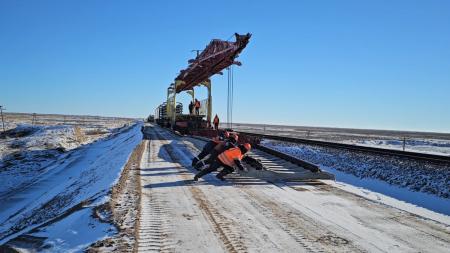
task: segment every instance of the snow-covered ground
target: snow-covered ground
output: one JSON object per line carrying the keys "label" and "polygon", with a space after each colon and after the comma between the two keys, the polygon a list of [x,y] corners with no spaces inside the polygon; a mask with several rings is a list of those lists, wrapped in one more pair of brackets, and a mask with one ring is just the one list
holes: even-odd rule
{"label": "snow-covered ground", "polygon": [[343,143],[372,147],[391,149],[398,150],[403,150],[403,144],[405,147],[404,151],[409,151],[416,152],[433,154],[444,155],[450,155],[450,140],[430,139],[423,140],[413,139],[398,140],[390,139],[374,139],[370,140],[353,140],[343,141]]}
{"label": "snow-covered ground", "polygon": [[[85,208],[74,212],[65,218],[35,230],[36,232],[27,234],[27,236],[23,236],[11,243],[15,245],[20,249],[22,247],[26,249],[50,252],[81,252],[89,246],[94,241],[104,237],[113,235],[116,232],[114,227],[110,224],[105,222],[101,222],[98,218],[94,217],[92,208]],[[37,244],[31,245],[20,241],[28,238],[42,238],[42,241],[37,241]]]}
{"label": "snow-covered ground", "polygon": [[17,128],[16,127],[21,124],[38,125],[45,125],[49,126],[62,125],[78,126],[82,128],[87,132],[100,132],[106,129],[118,128],[122,127],[126,124],[129,124],[137,120],[136,119],[115,117],[92,116],[82,115],[70,115],[48,114],[17,113],[11,113],[6,112],[8,113],[4,113],[4,118],[5,126],[6,130]]}
{"label": "snow-covered ground", "polygon": [[36,177],[45,173],[51,168],[51,165],[67,156],[67,152],[80,146],[88,144],[105,137],[118,130],[114,128],[106,128],[97,134],[86,134],[89,128],[69,125],[41,125],[19,124],[16,127],[7,131],[0,140],[0,178],[4,179],[0,187],[0,196],[6,195],[10,192],[23,187],[33,182]]}
{"label": "snow-covered ground", "polygon": [[[434,133],[422,132],[400,131],[360,129],[329,128],[321,127],[287,126],[248,124],[236,123],[232,125],[235,130],[259,133],[264,134],[285,136],[308,139],[367,146],[399,150],[403,150],[403,146],[405,143],[405,150],[408,151],[444,155],[450,155],[450,133]],[[226,123],[221,126],[227,127]]]}
{"label": "snow-covered ground", "polygon": [[309,145],[303,145],[277,141],[267,140],[263,140],[262,144],[266,146],[300,158],[319,165],[324,169],[331,172],[336,175],[337,180],[361,187],[393,197],[438,212],[450,215],[450,168],[447,166],[427,163],[422,161],[413,161],[408,159],[392,158],[384,156],[372,155],[361,153]]}
{"label": "snow-covered ground", "polygon": [[[0,252],[3,244],[18,250],[45,252],[81,252],[87,249],[97,252],[110,252],[113,248],[118,252],[134,252],[131,243],[122,248],[111,245],[113,239],[123,235],[115,230],[121,229],[120,223],[113,225],[111,215],[107,207],[112,205],[120,207],[115,211],[124,216],[122,221],[127,229],[137,224],[136,233],[130,232],[126,240],[136,240],[137,252],[370,252],[447,252],[450,245],[450,217],[407,203],[381,191],[367,189],[368,181],[390,192],[396,188],[366,177],[361,179],[331,167],[322,167],[338,175],[338,182],[320,180],[271,183],[261,179],[235,174],[228,176],[228,182],[221,182],[211,174],[194,183],[191,179],[196,171],[189,165],[204,143],[200,140],[176,136],[159,127],[150,127],[147,131],[148,140],[141,141],[141,123],[112,131],[107,136],[77,147],[57,148],[52,162],[39,169],[34,177],[24,177],[28,182],[19,188],[5,188],[0,196]],[[70,135],[71,131],[43,127],[25,136],[8,138],[29,138],[33,140],[23,144],[24,150],[36,148],[39,152],[50,151],[42,144],[30,146],[26,143],[46,143],[34,140],[46,132],[58,135],[54,131]],[[26,172],[12,173],[10,168],[21,167],[13,160],[5,174],[0,174],[2,181],[7,181]],[[341,160],[333,158],[333,153],[320,157],[337,163],[352,159],[356,164],[361,158],[339,154]],[[131,180],[140,181],[130,188],[139,187],[139,191],[121,192]],[[127,205],[140,199],[140,208],[126,212],[134,205]],[[143,156],[138,155],[135,148],[140,143]],[[113,201],[109,199],[111,188],[114,184]],[[397,188],[399,194],[407,188]],[[128,168],[121,174],[126,163]],[[280,147],[279,143],[268,143]],[[293,147],[285,145],[286,150]]]}
{"label": "snow-covered ground", "polygon": [[0,212],[0,245],[5,243],[20,248],[65,252],[79,251],[99,239],[114,232],[115,228],[110,224],[102,223],[101,220],[109,218],[100,208],[107,200],[108,192],[120,175],[122,169],[136,145],[140,143],[142,136],[140,131],[141,123],[109,131],[100,138],[96,138],[77,140],[77,132],[73,126],[36,126],[22,125],[16,130],[27,129],[25,136],[17,136],[11,135],[2,140],[3,154],[1,161],[0,177],[2,182],[0,193],[0,201],[2,205]]}

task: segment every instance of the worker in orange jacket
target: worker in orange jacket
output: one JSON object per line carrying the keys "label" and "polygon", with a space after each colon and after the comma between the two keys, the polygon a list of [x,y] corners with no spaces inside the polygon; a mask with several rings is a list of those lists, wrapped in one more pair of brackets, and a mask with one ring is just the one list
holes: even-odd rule
{"label": "worker in orange jacket", "polygon": [[242,165],[241,161],[246,153],[251,150],[251,146],[248,142],[244,144],[242,144],[235,148],[232,148],[221,153],[217,158],[208,168],[201,171],[194,176],[194,181],[198,181],[198,179],[205,175],[214,171],[221,167],[224,167],[221,172],[220,172],[215,176],[221,180],[225,180],[224,176],[233,172],[235,167],[237,167],[241,170],[246,170],[244,166]]}
{"label": "worker in orange jacket", "polygon": [[195,108],[195,114],[198,115],[199,115],[199,110],[201,106],[200,100],[199,102],[196,98],[195,100],[194,106]]}
{"label": "worker in orange jacket", "polygon": [[194,165],[193,165],[196,170],[200,170],[203,167],[207,165],[212,163],[217,157],[220,154],[226,150],[236,147],[238,142],[238,136],[235,132],[231,132],[231,133],[227,132],[228,136],[229,137],[221,141],[216,142],[216,145],[208,152],[209,156],[206,160],[200,160]]}

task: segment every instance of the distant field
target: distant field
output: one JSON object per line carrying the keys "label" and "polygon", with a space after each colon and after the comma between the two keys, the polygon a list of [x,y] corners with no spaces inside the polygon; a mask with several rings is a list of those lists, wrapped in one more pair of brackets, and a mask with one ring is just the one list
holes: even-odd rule
{"label": "distant field", "polygon": [[130,124],[136,121],[135,119],[94,116],[60,115],[50,114],[36,114],[36,115],[25,113],[4,113],[5,127],[6,132],[3,132],[3,126],[0,124],[0,165],[10,158],[17,160],[14,156],[32,150],[60,149],[69,150],[87,144],[111,134],[115,130]]}
{"label": "distant field", "polygon": [[[31,113],[4,113],[5,126],[6,130],[14,128],[19,124],[49,125],[67,125],[78,126],[88,128],[115,128],[123,126],[125,124],[135,121],[135,119],[129,118],[96,116],[74,115],[46,114],[35,114],[35,116]],[[0,126],[0,130],[2,130],[1,125]]]}
{"label": "distant field", "polygon": [[[411,131],[400,131],[384,130],[362,129],[334,128],[317,127],[295,126],[272,125],[233,123],[233,129],[242,131],[246,131],[271,135],[277,135],[335,142],[394,149],[403,149],[403,144],[405,144],[405,150],[419,152],[450,155],[450,133],[417,132]],[[223,128],[227,127],[226,123],[221,125]]]}

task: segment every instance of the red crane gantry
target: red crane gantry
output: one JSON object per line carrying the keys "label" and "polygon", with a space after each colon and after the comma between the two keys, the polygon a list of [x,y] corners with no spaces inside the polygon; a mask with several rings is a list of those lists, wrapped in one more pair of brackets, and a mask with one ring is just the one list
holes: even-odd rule
{"label": "red crane gantry", "polygon": [[235,60],[247,45],[252,35],[249,33],[242,35],[235,33],[236,40],[233,42],[216,39],[213,39],[197,57],[188,61],[189,65],[186,69],[181,70],[174,83],[169,86],[167,97],[167,111],[172,119],[172,126],[175,125],[176,114],[174,109],[176,104],[175,100],[176,94],[185,91],[191,91],[192,96],[194,97],[193,88],[199,85],[203,85],[208,88],[207,119],[207,123],[211,121],[212,102],[210,77],[216,74],[221,74],[223,70],[234,64],[239,66],[242,64]]}

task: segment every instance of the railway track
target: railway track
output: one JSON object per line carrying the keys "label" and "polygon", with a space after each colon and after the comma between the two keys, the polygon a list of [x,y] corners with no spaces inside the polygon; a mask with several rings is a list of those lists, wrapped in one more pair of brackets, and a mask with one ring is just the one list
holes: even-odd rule
{"label": "railway track", "polygon": [[[274,181],[304,180],[317,179],[327,179],[334,180],[335,176],[327,172],[321,171],[318,165],[300,159],[270,148],[265,147],[257,144],[248,154],[250,161],[244,159],[244,163],[248,165],[247,167],[253,167],[249,172],[240,172],[241,175],[247,176],[251,176],[265,180]],[[202,145],[197,145],[197,149],[201,150],[201,148],[208,139],[203,137],[191,136],[192,139],[196,139],[201,141]],[[263,169],[257,168],[253,162],[259,163],[258,165],[263,167]]]}
{"label": "railway track", "polygon": [[450,156],[431,154],[397,150],[372,147],[340,143],[297,138],[284,136],[272,135],[261,134],[242,131],[239,131],[240,134],[259,138],[289,142],[301,144],[312,145],[354,151],[380,155],[392,156],[405,158],[435,163],[442,164],[450,164]]}

